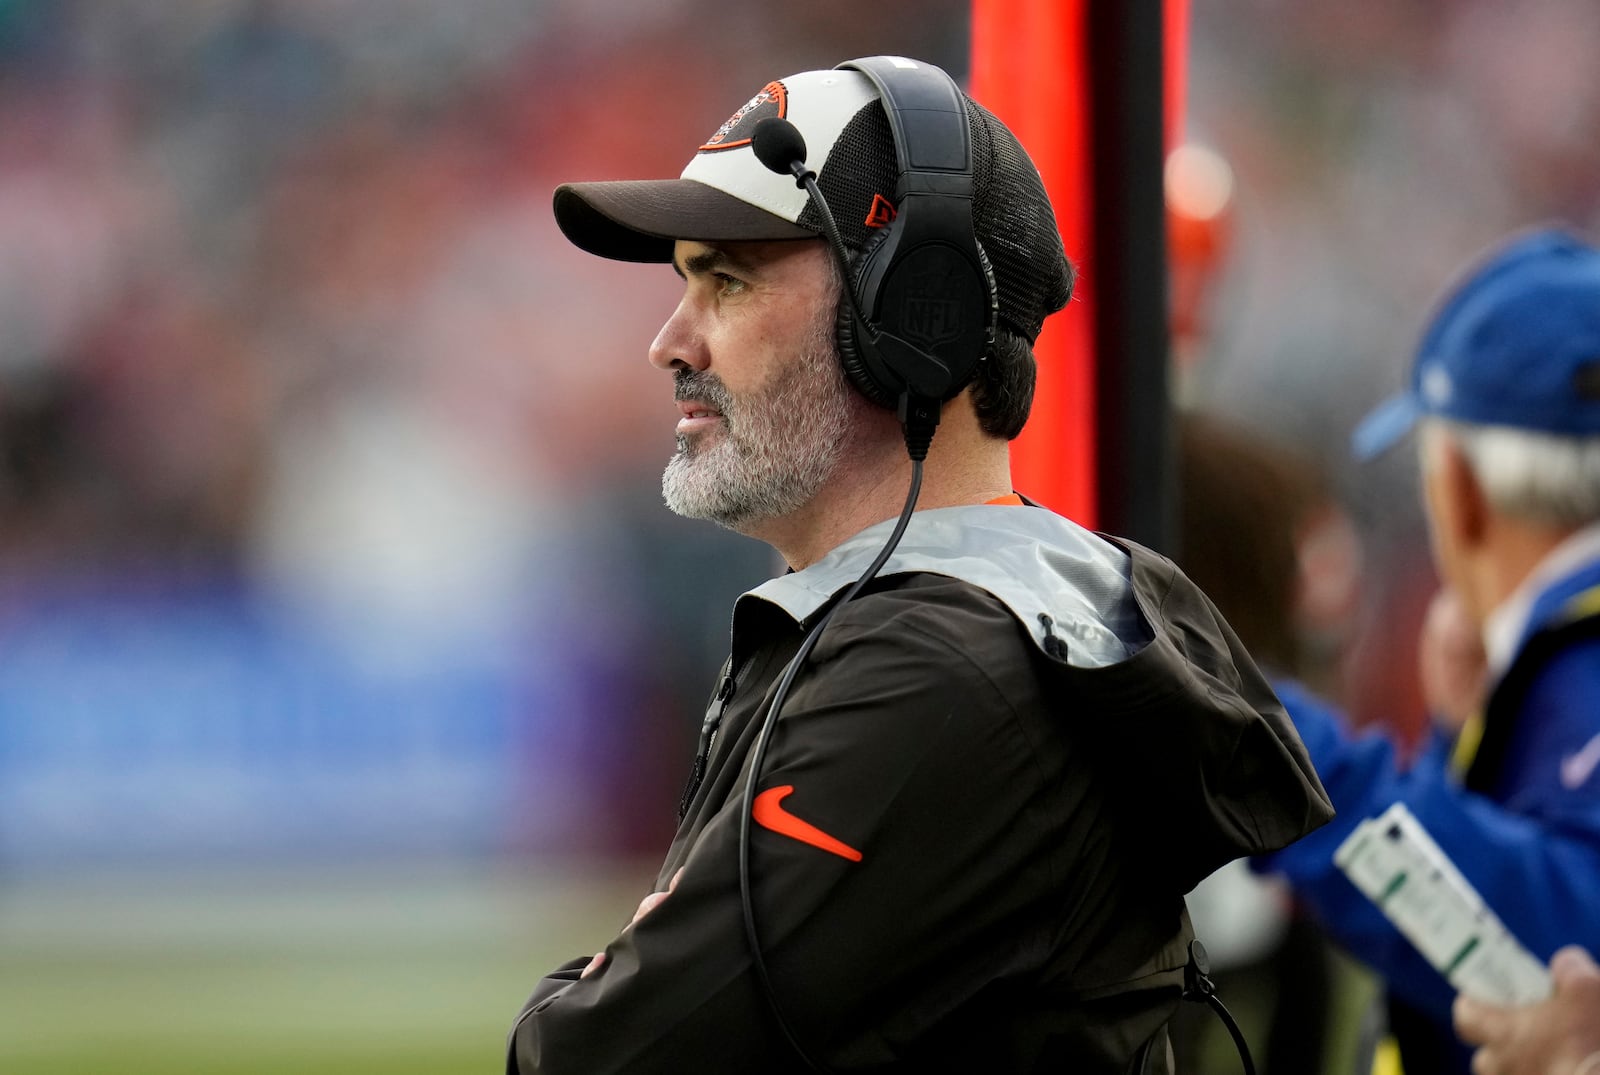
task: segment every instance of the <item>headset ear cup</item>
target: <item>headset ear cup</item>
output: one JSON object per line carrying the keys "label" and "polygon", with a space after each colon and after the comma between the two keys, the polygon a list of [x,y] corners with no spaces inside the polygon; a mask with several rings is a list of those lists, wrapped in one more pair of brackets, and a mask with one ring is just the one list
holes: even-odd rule
{"label": "headset ear cup", "polygon": [[[841,296],[836,323],[836,342],[841,365],[849,381],[870,401],[889,408],[896,408],[899,387],[886,384],[872,372],[863,352],[873,345],[866,336],[866,326],[858,324],[847,296]],[[855,293],[863,308],[871,310],[875,296],[861,295],[859,283],[891,232],[886,228],[874,234],[855,260],[851,278],[842,284]]]}
{"label": "headset ear cup", "polygon": [[[895,409],[904,384],[893,379],[900,372],[874,354],[868,356],[873,346],[866,327],[858,323],[848,299],[841,295],[836,322],[836,343],[841,365],[847,377],[866,398],[882,406]],[[986,252],[974,236],[973,241],[983,276],[982,289],[986,301],[981,313],[985,327],[983,348],[979,352],[952,362],[953,383],[947,398],[952,398],[973,381],[992,347],[997,317],[998,300],[995,276]],[[852,277],[845,285],[853,289],[864,310],[875,308],[877,296],[863,294],[861,282],[869,276],[875,259],[880,258],[893,231],[892,225],[874,234],[855,261]],[[968,317],[977,312],[969,309]]]}
{"label": "headset ear cup", "polygon": [[[836,332],[840,360],[847,376],[867,398],[886,407],[896,408],[903,384],[885,382],[882,375],[875,375],[862,353],[871,346],[869,341],[859,338],[862,334],[848,302],[842,300],[839,307]],[[951,358],[952,381],[946,399],[953,398],[974,382],[993,348],[998,316],[997,286],[991,264],[981,244],[974,241],[983,276],[982,284],[985,301],[981,314],[985,327],[982,348],[978,352]],[[865,267],[874,248],[870,245],[857,264]],[[893,375],[893,368],[884,362],[878,364],[890,370]]]}
{"label": "headset ear cup", "polygon": [[894,407],[896,402],[882,385],[873,378],[860,354],[858,339],[859,331],[854,313],[848,300],[840,299],[836,324],[836,345],[841,366],[848,380],[870,401],[885,407]]}

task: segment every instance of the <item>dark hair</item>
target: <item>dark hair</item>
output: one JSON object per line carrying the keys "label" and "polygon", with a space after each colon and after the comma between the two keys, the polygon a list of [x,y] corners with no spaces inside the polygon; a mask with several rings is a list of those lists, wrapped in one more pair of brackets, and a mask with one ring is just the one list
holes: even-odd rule
{"label": "dark hair", "polygon": [[982,430],[991,436],[1012,440],[1020,433],[1030,414],[1036,382],[1037,364],[1030,344],[1022,337],[1000,325],[985,361],[980,364],[970,390],[974,409]]}

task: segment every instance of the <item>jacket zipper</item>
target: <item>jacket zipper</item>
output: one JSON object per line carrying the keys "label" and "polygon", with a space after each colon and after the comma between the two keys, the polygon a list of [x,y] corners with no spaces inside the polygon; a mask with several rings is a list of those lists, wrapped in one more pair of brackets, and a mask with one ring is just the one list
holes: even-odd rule
{"label": "jacket zipper", "polygon": [[713,744],[729,703],[734,696],[736,685],[735,677],[730,663],[708,708],[700,729],[697,751],[690,777],[680,800],[678,815],[679,821],[683,819],[693,798],[704,778]]}

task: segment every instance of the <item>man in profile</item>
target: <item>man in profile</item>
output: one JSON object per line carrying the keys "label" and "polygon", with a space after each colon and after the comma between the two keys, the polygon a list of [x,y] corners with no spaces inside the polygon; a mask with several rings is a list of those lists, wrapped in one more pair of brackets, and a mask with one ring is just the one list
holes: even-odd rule
{"label": "man in profile", "polygon": [[669,264],[684,281],[683,297],[650,347],[649,361],[672,382],[678,442],[662,483],[668,507],[770,543],[791,570],[742,596],[734,609],[730,657],[712,692],[675,839],[637,916],[599,955],[578,958],[542,980],[512,1030],[512,1072],[776,1072],[798,1070],[1124,1073],[1168,1071],[1164,1028],[1180,997],[1191,936],[1182,895],[1224,860],[1285,844],[1329,817],[1325,797],[1274,697],[1211,604],[1167,561],[1026,503],[1011,487],[1008,446],[1027,420],[1034,380],[1033,340],[1070,294],[1072,275],[1038,172],[1009,131],[936,68],[901,58],[878,57],[773,81],[709,137],[678,180],[569,184],[555,193],[556,219],[574,244],[604,257]]}

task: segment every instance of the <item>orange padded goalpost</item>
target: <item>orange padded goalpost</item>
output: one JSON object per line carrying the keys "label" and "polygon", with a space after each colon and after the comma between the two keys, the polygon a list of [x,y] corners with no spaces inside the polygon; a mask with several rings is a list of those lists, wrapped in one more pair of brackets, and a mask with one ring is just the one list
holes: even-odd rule
{"label": "orange padded goalpost", "polygon": [[1056,211],[1068,254],[1081,272],[1071,305],[1047,322],[1036,349],[1041,366],[1033,416],[1012,451],[1015,487],[1088,527],[1119,533],[1164,550],[1172,544],[1172,491],[1163,162],[1180,131],[1189,0],[973,0],[970,92],[1010,126],[1038,164]]}

